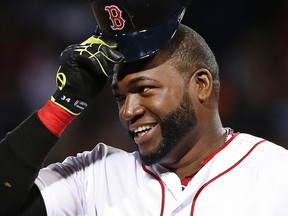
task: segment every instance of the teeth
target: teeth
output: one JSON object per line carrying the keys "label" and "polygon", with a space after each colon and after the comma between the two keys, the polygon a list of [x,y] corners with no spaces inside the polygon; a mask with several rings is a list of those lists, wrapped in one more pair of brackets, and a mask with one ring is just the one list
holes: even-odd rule
{"label": "teeth", "polygon": [[134,132],[135,136],[141,136],[147,133],[148,131],[149,130],[153,127],[151,126],[146,125],[144,126],[140,126],[136,129],[131,130]]}
{"label": "teeth", "polygon": [[148,130],[152,128],[151,126],[142,126],[138,127],[138,128],[134,130],[134,133],[139,133],[143,131]]}
{"label": "teeth", "polygon": [[138,137],[142,136],[148,132],[149,131],[144,131],[146,132],[141,132],[136,134],[137,138]]}

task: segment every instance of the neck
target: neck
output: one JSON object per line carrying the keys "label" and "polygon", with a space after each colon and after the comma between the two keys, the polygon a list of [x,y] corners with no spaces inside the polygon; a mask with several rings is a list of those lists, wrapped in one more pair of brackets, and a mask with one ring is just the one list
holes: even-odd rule
{"label": "neck", "polygon": [[[206,157],[212,153],[222,145],[225,141],[227,135],[227,131],[221,125],[212,129],[211,127],[202,129],[198,134],[202,135],[193,134],[185,138],[181,143],[186,143],[178,145],[179,147],[178,152],[175,153],[179,155],[184,155],[179,159],[172,163],[162,163],[160,164],[176,173],[179,177],[181,179],[187,176],[191,175],[200,169],[201,169],[203,162]],[[182,150],[185,146],[187,149]]]}

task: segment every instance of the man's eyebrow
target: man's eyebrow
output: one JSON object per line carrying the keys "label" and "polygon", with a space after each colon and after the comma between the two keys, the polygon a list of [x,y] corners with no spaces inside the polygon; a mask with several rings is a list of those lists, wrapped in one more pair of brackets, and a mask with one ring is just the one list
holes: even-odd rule
{"label": "man's eyebrow", "polygon": [[[146,76],[138,76],[140,77],[136,77],[130,80],[128,83],[129,86],[133,85],[141,81],[143,81],[147,80],[159,82],[159,81]],[[113,83],[111,87],[113,87],[111,88],[115,90],[119,89],[119,87],[116,81],[115,83]]]}
{"label": "man's eyebrow", "polygon": [[143,81],[147,80],[159,82],[159,81],[146,76],[140,76],[138,77],[137,77],[133,79],[130,80],[128,84],[131,85],[133,85],[141,81]]}

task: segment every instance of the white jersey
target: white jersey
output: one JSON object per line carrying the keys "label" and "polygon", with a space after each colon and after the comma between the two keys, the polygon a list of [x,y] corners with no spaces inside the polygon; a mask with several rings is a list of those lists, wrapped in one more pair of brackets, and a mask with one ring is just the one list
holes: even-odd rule
{"label": "white jersey", "polygon": [[191,215],[196,216],[288,216],[288,151],[281,147],[272,143],[247,134],[239,134],[229,140],[226,145],[211,158],[197,173],[188,184],[186,189],[182,191],[181,182],[176,174],[156,164],[151,166],[143,166],[137,152],[129,153],[100,143],[91,152],[85,152],[74,157],[69,157],[62,163],[53,164],[41,170],[36,182],[43,196],[48,215],[57,216],[140,216],[167,216],[174,215],[187,216]]}

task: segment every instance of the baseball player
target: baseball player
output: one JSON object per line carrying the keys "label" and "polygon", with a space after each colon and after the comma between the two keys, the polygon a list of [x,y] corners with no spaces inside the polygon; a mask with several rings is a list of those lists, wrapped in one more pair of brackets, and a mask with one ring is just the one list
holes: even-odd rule
{"label": "baseball player", "polygon": [[[214,55],[203,38],[192,29],[180,23],[188,2],[167,0],[160,2],[143,0],[126,2],[97,0],[93,6],[99,26],[95,34],[83,42],[66,48],[60,56],[60,65],[56,75],[58,88],[47,103],[6,136],[0,143],[0,215],[53,215],[81,216],[85,215],[162,216],[175,215],[212,216],[286,216],[288,212],[286,201],[288,197],[288,151],[276,144],[252,135],[236,132],[232,129],[222,125],[218,110],[220,84],[218,66]],[[94,149],[67,158],[61,163],[55,163],[43,168],[43,161],[65,128],[89,105],[89,101],[98,96],[109,76],[112,76],[112,91],[118,105],[120,120],[139,149],[130,153],[102,143],[96,144]],[[168,16],[154,20],[155,25],[144,28],[146,20],[141,19],[143,8]]]}

